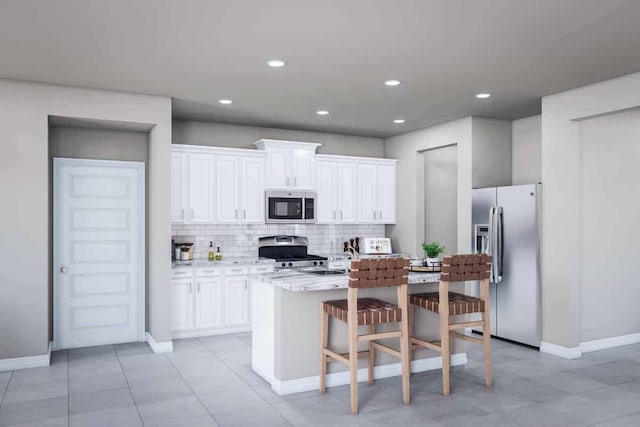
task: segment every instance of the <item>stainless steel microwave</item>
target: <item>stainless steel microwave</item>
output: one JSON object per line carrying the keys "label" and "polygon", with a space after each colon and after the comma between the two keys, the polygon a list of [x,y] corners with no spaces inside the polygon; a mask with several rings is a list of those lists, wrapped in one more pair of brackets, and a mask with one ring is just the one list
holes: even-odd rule
{"label": "stainless steel microwave", "polygon": [[266,223],[316,223],[315,206],[316,193],[312,192],[278,191],[266,191]]}

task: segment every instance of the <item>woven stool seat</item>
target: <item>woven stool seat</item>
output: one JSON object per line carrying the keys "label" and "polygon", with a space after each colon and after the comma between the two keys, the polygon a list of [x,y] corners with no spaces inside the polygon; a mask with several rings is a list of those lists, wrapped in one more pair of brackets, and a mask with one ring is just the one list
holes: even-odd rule
{"label": "woven stool seat", "polygon": [[[484,312],[485,308],[485,304],[483,300],[479,298],[454,292],[448,292],[449,308],[449,315],[459,315]],[[439,292],[432,292],[428,293],[410,294],[410,303],[434,312],[439,313]]]}
{"label": "woven stool seat", "polygon": [[[401,322],[401,310],[397,305],[375,298],[359,298],[357,301],[357,313],[358,325],[371,325],[384,323],[397,322]],[[324,311],[342,321],[347,322],[348,320],[347,299],[327,301],[323,302]]]}

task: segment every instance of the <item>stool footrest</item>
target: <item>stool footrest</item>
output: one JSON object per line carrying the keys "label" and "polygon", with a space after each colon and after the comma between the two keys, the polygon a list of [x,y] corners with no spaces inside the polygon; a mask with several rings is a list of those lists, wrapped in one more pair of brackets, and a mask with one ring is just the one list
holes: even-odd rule
{"label": "stool footrest", "polygon": [[400,358],[401,356],[401,352],[393,348],[383,344],[375,342],[372,342],[373,346],[377,349],[385,352],[389,354]]}
{"label": "stool footrest", "polygon": [[[349,353],[344,353],[340,354],[333,351],[327,348],[323,349],[323,354],[327,357],[336,361],[341,362],[348,365],[349,363]],[[357,353],[358,359],[363,358],[369,357],[369,350],[364,350]]]}
{"label": "stool footrest", "polygon": [[415,337],[410,337],[410,342],[413,344],[426,348],[440,352],[441,352],[442,348],[441,345],[441,341],[435,341],[431,342]]}
{"label": "stool footrest", "polygon": [[391,338],[401,337],[402,332],[399,330],[394,331],[390,331],[377,333],[358,335],[358,341],[367,341]]}
{"label": "stool footrest", "polygon": [[482,345],[484,343],[482,339],[470,336],[457,332],[452,331],[450,333],[452,337],[465,340],[471,342]]}
{"label": "stool footrest", "polygon": [[480,321],[462,322],[449,324],[449,330],[451,331],[459,329],[461,329],[469,327],[475,327],[484,326],[484,321]]}

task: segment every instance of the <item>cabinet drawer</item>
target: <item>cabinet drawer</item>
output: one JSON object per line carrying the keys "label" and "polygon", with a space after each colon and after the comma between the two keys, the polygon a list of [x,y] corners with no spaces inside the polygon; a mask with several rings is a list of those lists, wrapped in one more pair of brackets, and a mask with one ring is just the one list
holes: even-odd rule
{"label": "cabinet drawer", "polygon": [[275,271],[274,270],[274,265],[270,264],[266,265],[262,265],[252,266],[249,271],[253,274],[268,273]]}
{"label": "cabinet drawer", "polygon": [[249,273],[249,266],[235,266],[233,267],[226,267],[224,271],[226,276],[227,275],[245,275]]}
{"label": "cabinet drawer", "polygon": [[197,277],[206,276],[216,276],[221,274],[221,268],[219,267],[204,267],[200,268],[196,268],[196,275]]}
{"label": "cabinet drawer", "polygon": [[171,277],[172,279],[179,278],[188,278],[193,277],[193,269],[189,268],[183,268],[179,269],[172,269],[172,273]]}

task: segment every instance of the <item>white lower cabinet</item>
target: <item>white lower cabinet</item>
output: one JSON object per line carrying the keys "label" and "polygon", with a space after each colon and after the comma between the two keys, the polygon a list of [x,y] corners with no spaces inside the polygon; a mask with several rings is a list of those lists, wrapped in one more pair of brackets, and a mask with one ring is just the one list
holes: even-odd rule
{"label": "white lower cabinet", "polygon": [[241,266],[199,268],[194,271],[185,269],[174,270],[172,282],[172,324],[173,338],[182,338],[242,332],[251,330],[250,308],[250,288],[248,274],[268,273],[273,271],[273,265]]}

